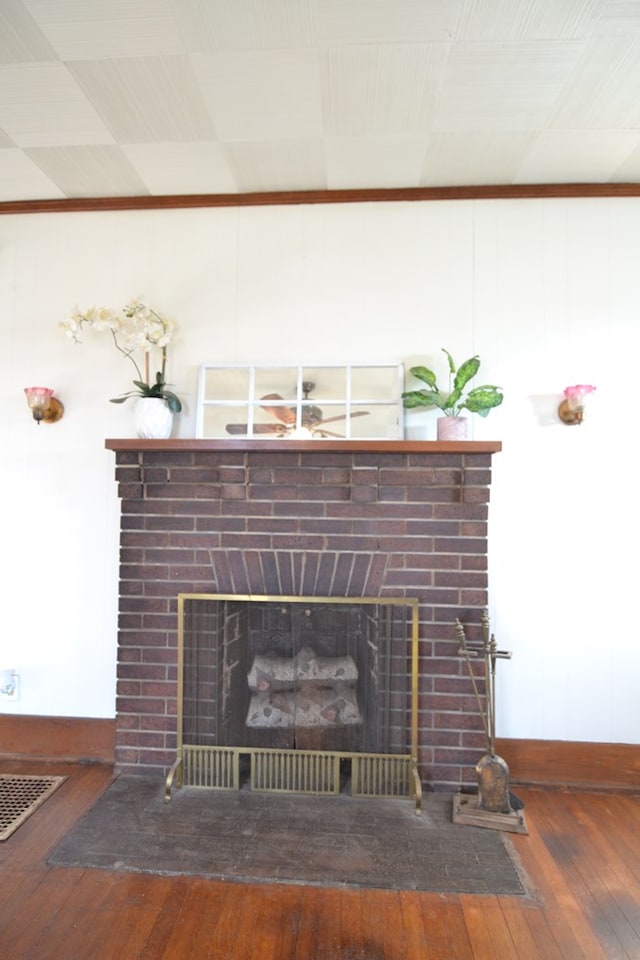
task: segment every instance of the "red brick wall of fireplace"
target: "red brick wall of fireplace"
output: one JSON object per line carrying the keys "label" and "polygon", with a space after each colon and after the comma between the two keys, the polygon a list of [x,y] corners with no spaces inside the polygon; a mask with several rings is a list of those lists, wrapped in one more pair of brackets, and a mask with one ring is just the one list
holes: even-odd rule
{"label": "red brick wall of fireplace", "polygon": [[486,745],[466,663],[459,657],[454,620],[461,619],[471,639],[479,637],[481,613],[487,604],[487,523],[492,454],[501,449],[499,444],[478,444],[260,441],[112,441],[106,445],[116,453],[116,476],[121,504],[121,547],[115,765],[120,772],[163,775],[175,760],[177,740],[177,594],[186,592],[324,596],[417,597],[420,605],[419,768],[425,786],[441,789],[475,781],[475,765]]}

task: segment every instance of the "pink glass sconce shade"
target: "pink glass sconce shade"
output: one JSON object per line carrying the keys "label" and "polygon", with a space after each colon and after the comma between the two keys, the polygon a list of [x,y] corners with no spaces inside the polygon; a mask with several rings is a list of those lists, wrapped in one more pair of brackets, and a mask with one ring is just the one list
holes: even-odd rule
{"label": "pink glass sconce shade", "polygon": [[585,408],[589,398],[595,392],[596,388],[594,385],[586,384],[577,384],[575,385],[566,387],[564,391],[564,398],[558,408],[558,415],[561,421],[566,425],[580,425],[583,421],[585,413]]}
{"label": "pink glass sconce shade", "polygon": [[62,418],[64,412],[64,408],[61,402],[53,396],[53,389],[45,387],[34,386],[25,388],[24,392],[26,396],[28,405],[32,412],[33,418],[39,426],[41,421],[48,423],[53,423]]}

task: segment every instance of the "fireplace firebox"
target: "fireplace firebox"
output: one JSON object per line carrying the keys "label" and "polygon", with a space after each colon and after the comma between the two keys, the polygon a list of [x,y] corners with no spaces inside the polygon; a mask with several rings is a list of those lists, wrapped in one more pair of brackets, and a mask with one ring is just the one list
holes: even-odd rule
{"label": "fireplace firebox", "polygon": [[354,795],[415,796],[419,805],[421,791],[417,768],[418,603],[410,598],[261,597],[257,596],[186,594],[178,597],[178,753],[167,781],[167,798],[174,783],[221,789],[240,789],[243,769],[252,790],[338,793],[348,782]]}

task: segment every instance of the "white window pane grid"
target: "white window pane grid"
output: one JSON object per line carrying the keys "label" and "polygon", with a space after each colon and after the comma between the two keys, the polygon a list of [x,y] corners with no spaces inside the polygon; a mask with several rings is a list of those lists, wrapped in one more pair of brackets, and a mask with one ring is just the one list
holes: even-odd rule
{"label": "white window pane grid", "polygon": [[403,364],[383,365],[320,365],[310,364],[291,366],[224,365],[204,364],[201,368],[199,385],[196,436],[200,438],[221,438],[240,437],[269,439],[286,437],[309,439],[319,438],[342,439],[400,439],[403,435],[403,408],[401,398],[403,386]]}

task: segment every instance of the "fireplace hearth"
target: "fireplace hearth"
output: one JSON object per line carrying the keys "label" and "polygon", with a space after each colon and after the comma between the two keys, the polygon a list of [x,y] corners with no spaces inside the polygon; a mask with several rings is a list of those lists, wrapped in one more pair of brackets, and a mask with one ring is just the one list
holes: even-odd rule
{"label": "fireplace hearth", "polygon": [[[487,608],[487,524],[492,455],[500,450],[500,443],[425,443],[398,441],[298,441],[108,440],[105,445],[116,454],[116,476],[121,503],[116,768],[121,773],[167,776],[175,762],[182,733],[179,705],[179,598],[184,595],[343,600],[390,602],[416,600],[418,612],[418,664],[416,674],[416,760],[421,782],[429,788],[447,789],[475,783],[475,764],[484,747],[484,731],[465,665],[459,658],[455,624],[460,619],[470,640],[480,636],[482,612]],[[299,647],[254,649],[251,661],[243,660],[243,736],[251,749],[251,738],[290,737],[293,729],[295,749],[306,743],[358,745],[365,724],[358,719],[368,708],[357,687],[367,669],[350,651],[324,647],[314,640]],[[307,722],[302,722],[298,698],[283,688],[269,706],[280,710],[270,729],[259,721],[265,714],[259,671],[287,685],[286,675],[304,660],[311,671],[345,671],[340,704],[315,692],[305,707]],[[346,721],[339,727],[330,719],[334,710]],[[293,712],[299,715],[292,728],[284,720]],[[324,727],[311,721],[324,711]],[[202,716],[192,721],[202,734]]]}

